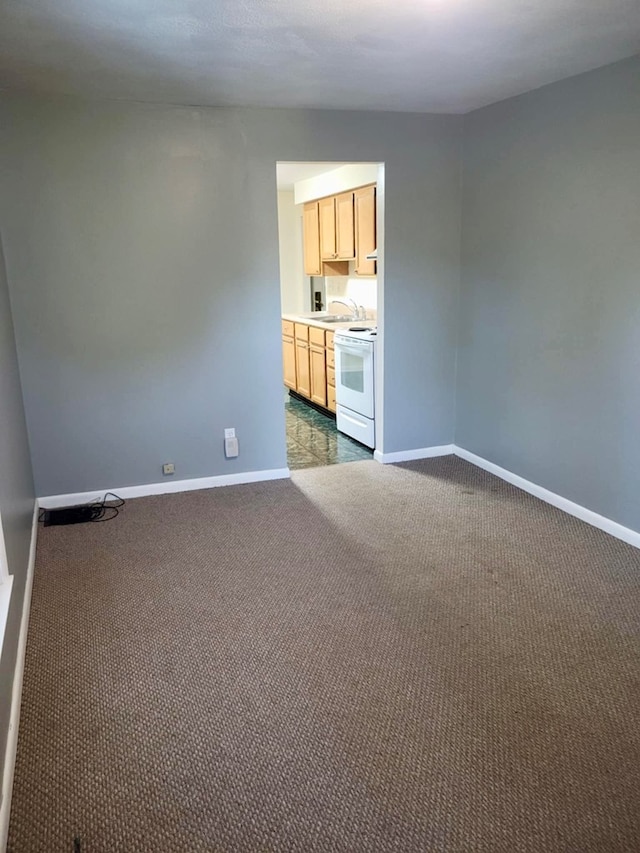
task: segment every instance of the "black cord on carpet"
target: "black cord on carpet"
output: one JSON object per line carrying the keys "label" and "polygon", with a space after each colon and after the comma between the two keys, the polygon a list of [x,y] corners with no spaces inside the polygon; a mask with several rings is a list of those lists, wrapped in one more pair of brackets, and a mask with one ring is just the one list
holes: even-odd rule
{"label": "black cord on carpet", "polygon": [[[42,509],[39,514],[39,521],[44,522],[44,526],[57,525],[62,525],[91,522],[103,522],[113,520],[119,513],[120,509],[126,501],[113,492],[107,492],[102,499],[86,504],[56,509]],[[108,501],[109,496],[114,500]]]}

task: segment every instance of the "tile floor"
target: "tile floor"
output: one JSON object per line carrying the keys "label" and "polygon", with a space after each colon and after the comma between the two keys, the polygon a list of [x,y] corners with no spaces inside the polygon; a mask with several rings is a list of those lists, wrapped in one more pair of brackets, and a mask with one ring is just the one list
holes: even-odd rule
{"label": "tile floor", "polygon": [[323,466],[372,458],[372,451],[357,442],[337,431],[334,420],[286,393],[285,401],[288,465],[291,470]]}

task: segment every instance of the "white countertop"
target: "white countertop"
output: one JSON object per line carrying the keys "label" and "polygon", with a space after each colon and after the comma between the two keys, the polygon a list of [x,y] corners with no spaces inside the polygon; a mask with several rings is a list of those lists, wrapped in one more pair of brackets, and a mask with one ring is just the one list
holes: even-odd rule
{"label": "white countertop", "polygon": [[282,314],[282,319],[287,321],[303,323],[331,331],[339,331],[347,329],[353,326],[368,326],[375,327],[377,321],[373,320],[355,320],[351,319],[343,322],[325,322],[321,319],[316,319],[313,312],[308,314]]}

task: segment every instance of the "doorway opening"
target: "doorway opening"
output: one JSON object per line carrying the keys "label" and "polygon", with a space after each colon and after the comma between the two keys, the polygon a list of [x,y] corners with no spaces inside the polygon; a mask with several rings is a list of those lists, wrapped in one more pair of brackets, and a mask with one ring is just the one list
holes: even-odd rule
{"label": "doorway opening", "polygon": [[371,459],[376,445],[376,413],[380,408],[381,383],[376,371],[382,356],[379,329],[382,286],[378,255],[382,240],[384,164],[369,162],[280,162],[276,163],[281,297],[284,399],[288,466],[290,470]]}

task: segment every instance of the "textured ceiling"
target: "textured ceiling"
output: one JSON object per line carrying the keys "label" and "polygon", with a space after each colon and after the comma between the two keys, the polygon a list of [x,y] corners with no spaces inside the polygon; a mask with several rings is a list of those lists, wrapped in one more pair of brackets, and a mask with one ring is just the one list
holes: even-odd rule
{"label": "textured ceiling", "polygon": [[0,85],[5,87],[120,99],[206,105],[234,105],[451,112],[466,111],[640,52],[640,0],[2,0],[0,7]]}

